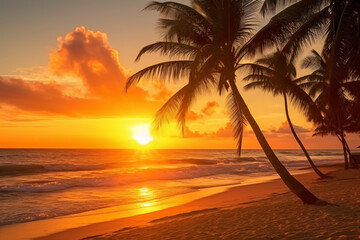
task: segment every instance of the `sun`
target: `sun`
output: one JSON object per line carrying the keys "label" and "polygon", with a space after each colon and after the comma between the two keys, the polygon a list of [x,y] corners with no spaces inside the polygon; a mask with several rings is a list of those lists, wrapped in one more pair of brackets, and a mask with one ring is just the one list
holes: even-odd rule
{"label": "sun", "polygon": [[148,124],[139,124],[132,127],[132,138],[137,141],[140,145],[146,145],[152,141],[153,139],[154,138],[150,136],[150,125]]}

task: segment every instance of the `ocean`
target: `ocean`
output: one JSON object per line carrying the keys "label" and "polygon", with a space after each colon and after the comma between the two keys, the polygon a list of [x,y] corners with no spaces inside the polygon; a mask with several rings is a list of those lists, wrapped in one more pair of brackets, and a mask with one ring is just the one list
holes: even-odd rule
{"label": "ocean", "polygon": [[[235,150],[145,150],[53,149],[0,149],[0,225],[7,225],[86,212],[92,210],[120,206],[144,207],[151,206],[158,201],[204,189],[209,189],[221,186],[234,186],[252,178],[263,176],[275,176],[275,172],[269,163],[262,150],[243,150],[241,158],[237,156]],[[286,167],[291,171],[295,171],[309,167],[308,163],[300,150],[277,150],[276,154]],[[318,166],[343,162],[341,150],[309,150],[310,155]]]}

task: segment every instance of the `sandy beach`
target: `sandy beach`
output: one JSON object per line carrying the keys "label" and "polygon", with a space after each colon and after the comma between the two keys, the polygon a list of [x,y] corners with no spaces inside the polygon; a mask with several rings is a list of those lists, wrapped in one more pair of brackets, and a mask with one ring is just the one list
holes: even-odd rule
{"label": "sandy beach", "polygon": [[321,168],[333,178],[321,180],[312,172],[296,175],[299,180],[320,198],[329,202],[327,206],[315,206],[303,205],[293,194],[288,191],[283,183],[278,179],[263,183],[250,184],[232,188],[227,191],[196,200],[187,204],[137,216],[99,223],[55,233],[38,239],[178,239],[360,239],[360,170],[343,170],[341,165]]}
{"label": "sandy beach", "polygon": [[360,0],[194,0],[154,1],[150,0],[122,1],[78,0],[74,1],[18,0],[0,0],[0,43],[0,240],[235,240],[360,239]]}

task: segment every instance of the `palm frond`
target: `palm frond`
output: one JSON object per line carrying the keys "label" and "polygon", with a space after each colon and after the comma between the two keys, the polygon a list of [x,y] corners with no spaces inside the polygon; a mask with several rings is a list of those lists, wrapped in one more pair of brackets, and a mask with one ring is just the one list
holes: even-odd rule
{"label": "palm frond", "polygon": [[264,0],[263,4],[260,10],[260,12],[264,17],[266,14],[273,13],[277,10],[276,9],[283,7],[288,4],[291,4],[300,0]]}
{"label": "palm frond", "polygon": [[187,44],[175,42],[158,42],[148,45],[141,49],[139,53],[136,58],[136,61],[139,61],[143,54],[148,53],[160,52],[161,55],[166,55],[170,57],[178,56],[185,57],[190,57],[194,56],[198,48]]}
{"label": "palm frond", "polygon": [[330,14],[329,7],[326,7],[319,12],[312,15],[309,20],[299,26],[296,31],[292,33],[289,39],[285,45],[282,49],[282,53],[294,59],[297,57],[300,51],[314,42],[317,39],[324,34],[324,28],[328,23]]}
{"label": "palm frond", "polygon": [[126,90],[135,82],[139,82],[141,79],[146,78],[157,78],[161,80],[168,79],[178,80],[182,77],[188,76],[190,72],[191,66],[193,62],[194,61],[186,60],[180,60],[176,61],[172,61],[164,62],[147,67],[141,70],[129,77],[126,83],[125,90]]}
{"label": "palm frond", "polygon": [[210,87],[213,87],[216,83],[214,76],[214,68],[217,64],[217,60],[213,57],[202,63],[200,68],[190,74],[189,81],[189,86],[187,90],[184,94],[184,98],[182,100],[178,111],[176,116],[178,124],[178,126],[183,134],[185,129],[186,123],[186,116],[192,104],[196,99],[199,96],[210,89]]}
{"label": "palm frond", "polygon": [[292,103],[302,111],[304,112],[306,117],[307,117],[310,122],[310,120],[318,124],[322,123],[323,119],[323,117],[320,110],[311,97],[311,96],[304,91],[303,88],[298,85],[293,81],[292,81],[288,83],[287,90],[287,94],[291,99]]}
{"label": "palm frond", "polygon": [[155,114],[152,126],[152,131],[153,133],[157,133],[164,124],[168,124],[170,121],[174,116],[179,109],[180,104],[183,99],[186,92],[189,88],[189,85],[185,85],[170,98],[167,101]]}
{"label": "palm frond", "polygon": [[272,76],[276,73],[275,72],[272,68],[259,64],[255,63],[246,63],[244,64],[240,64],[237,68],[238,70],[242,70],[244,71],[251,72],[252,74],[263,75]]}
{"label": "palm frond", "polygon": [[301,64],[301,67],[304,68],[316,69],[325,68],[326,63],[324,63],[324,61],[322,57],[317,51],[313,50],[312,51],[312,55],[308,56],[304,58]]}
{"label": "palm frond", "polygon": [[254,56],[257,52],[262,53],[269,47],[275,47],[280,48],[283,43],[294,33],[299,26],[308,20],[309,16],[320,10],[322,6],[322,1],[306,0],[301,0],[289,6],[272,17],[269,22],[252,37],[248,42],[245,47],[249,56]]}
{"label": "palm frond", "polygon": [[242,110],[240,107],[240,101],[232,91],[228,96],[227,99],[228,106],[230,113],[230,118],[234,131],[234,137],[237,141],[237,151],[239,156],[241,155],[242,143],[244,128],[246,124],[246,120]]}

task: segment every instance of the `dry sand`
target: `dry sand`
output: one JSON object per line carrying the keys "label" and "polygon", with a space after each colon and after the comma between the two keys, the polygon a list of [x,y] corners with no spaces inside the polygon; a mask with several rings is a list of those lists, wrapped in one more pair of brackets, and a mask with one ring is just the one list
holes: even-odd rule
{"label": "dry sand", "polygon": [[103,239],[236,239],[360,239],[360,170],[342,170],[339,166],[322,168],[323,172],[328,172],[333,178],[320,181],[315,174],[311,173],[298,175],[297,178],[315,194],[320,198],[331,203],[325,206],[315,206],[303,205],[297,197],[288,191],[283,183],[279,179],[264,183],[235,187],[225,192],[206,197],[184,205],[156,212],[128,218],[111,221],[73,229],[47,236],[42,239]]}

